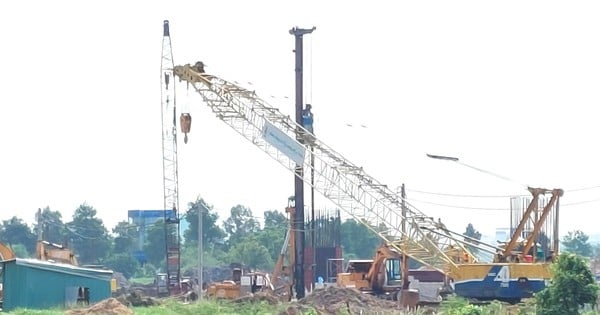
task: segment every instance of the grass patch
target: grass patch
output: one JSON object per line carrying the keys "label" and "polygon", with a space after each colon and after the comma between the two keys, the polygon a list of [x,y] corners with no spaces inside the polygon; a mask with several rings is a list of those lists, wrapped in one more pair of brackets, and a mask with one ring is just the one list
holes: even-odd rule
{"label": "grass patch", "polygon": [[230,315],[249,315],[276,314],[282,309],[281,305],[275,306],[264,303],[234,303],[223,301],[203,300],[199,302],[193,302],[189,304],[183,304],[177,301],[169,301],[159,306],[149,307],[138,307],[134,308],[135,314],[146,315],[213,315],[217,314]]}
{"label": "grass patch", "polygon": [[139,284],[146,285],[154,283],[155,278],[153,277],[139,277],[137,278],[133,278],[129,279],[130,282]]}

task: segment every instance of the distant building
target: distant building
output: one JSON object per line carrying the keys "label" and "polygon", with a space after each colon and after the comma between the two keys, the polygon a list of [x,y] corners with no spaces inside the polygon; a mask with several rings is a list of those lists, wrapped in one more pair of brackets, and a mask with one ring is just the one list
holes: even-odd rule
{"label": "distant building", "polygon": [[148,228],[160,220],[164,221],[166,215],[166,218],[174,219],[176,213],[172,210],[128,210],[128,220],[129,224],[136,226],[138,234],[136,241],[137,245],[134,250],[133,256],[142,264],[146,262],[146,256],[144,250],[143,251]]}

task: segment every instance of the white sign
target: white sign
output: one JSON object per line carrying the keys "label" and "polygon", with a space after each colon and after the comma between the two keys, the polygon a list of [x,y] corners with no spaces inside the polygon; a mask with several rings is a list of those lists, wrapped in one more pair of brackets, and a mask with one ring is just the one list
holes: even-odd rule
{"label": "white sign", "polygon": [[270,144],[296,163],[296,164],[301,165],[304,163],[305,155],[305,150],[304,146],[294,139],[282,131],[274,125],[265,119],[263,128],[262,133],[264,139]]}

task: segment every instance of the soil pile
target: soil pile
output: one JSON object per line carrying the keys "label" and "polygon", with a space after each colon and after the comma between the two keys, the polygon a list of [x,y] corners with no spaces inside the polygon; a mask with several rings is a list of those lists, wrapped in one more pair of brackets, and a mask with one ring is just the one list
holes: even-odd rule
{"label": "soil pile", "polygon": [[275,296],[273,294],[261,292],[260,292],[246,296],[240,297],[236,299],[233,300],[234,303],[258,303],[265,302],[270,305],[276,305],[280,303],[279,299]]}
{"label": "soil pile", "polygon": [[296,310],[288,309],[287,314],[294,314],[294,310],[299,313],[309,308],[313,308],[319,314],[337,314],[341,313],[356,314],[404,314],[400,308],[398,302],[381,299],[371,295],[362,293],[356,289],[350,288],[345,288],[334,286],[329,286],[324,289],[316,290],[310,294],[296,302]]}
{"label": "soil pile", "polygon": [[85,315],[89,314],[104,315],[133,315],[134,312],[114,298],[110,298],[99,302],[87,308],[75,309],[69,310],[65,313],[68,315]]}
{"label": "soil pile", "polygon": [[116,299],[122,304],[128,306],[135,306],[133,307],[142,306],[151,306],[160,304],[159,300],[153,297],[144,295],[142,291],[137,290],[133,290],[128,293],[120,296]]}

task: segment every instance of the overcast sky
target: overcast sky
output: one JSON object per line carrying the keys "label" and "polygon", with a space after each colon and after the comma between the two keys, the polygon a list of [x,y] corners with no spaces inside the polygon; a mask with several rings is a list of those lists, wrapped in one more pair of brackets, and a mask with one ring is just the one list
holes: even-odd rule
{"label": "overcast sky", "polygon": [[[0,4],[0,25],[2,32],[0,91],[0,136],[3,144],[0,159],[0,220],[16,216],[32,223],[36,209],[45,206],[61,211],[66,222],[83,201],[95,207],[109,229],[127,217],[127,209],[162,209],[162,163],[160,105],[160,62],[163,20],[170,20],[175,64],[204,61],[209,72],[228,80],[243,83],[272,105],[292,114],[294,94],[294,37],[287,32],[294,26],[318,28],[305,38],[305,101],[313,104],[316,134],[320,139],[389,187],[406,184],[409,200],[423,212],[439,218],[461,233],[469,222],[488,235],[509,224],[509,196],[528,193],[522,184],[567,190],[561,202],[561,234],[576,228],[592,235],[600,232],[594,219],[600,205],[600,152],[597,147],[600,74],[600,4],[595,1],[415,1],[407,2],[371,1],[163,1],[13,1]],[[265,210],[283,210],[293,190],[293,176],[211,114],[207,106],[183,92],[178,94],[178,107],[190,112],[193,118],[189,144],[179,146],[180,208],[201,195],[225,219],[235,204],[247,205],[260,218]],[[462,162],[511,178],[509,182],[454,163],[428,159],[424,153],[457,156]],[[449,194],[506,196],[501,198],[449,197],[424,194],[417,191]]]}

